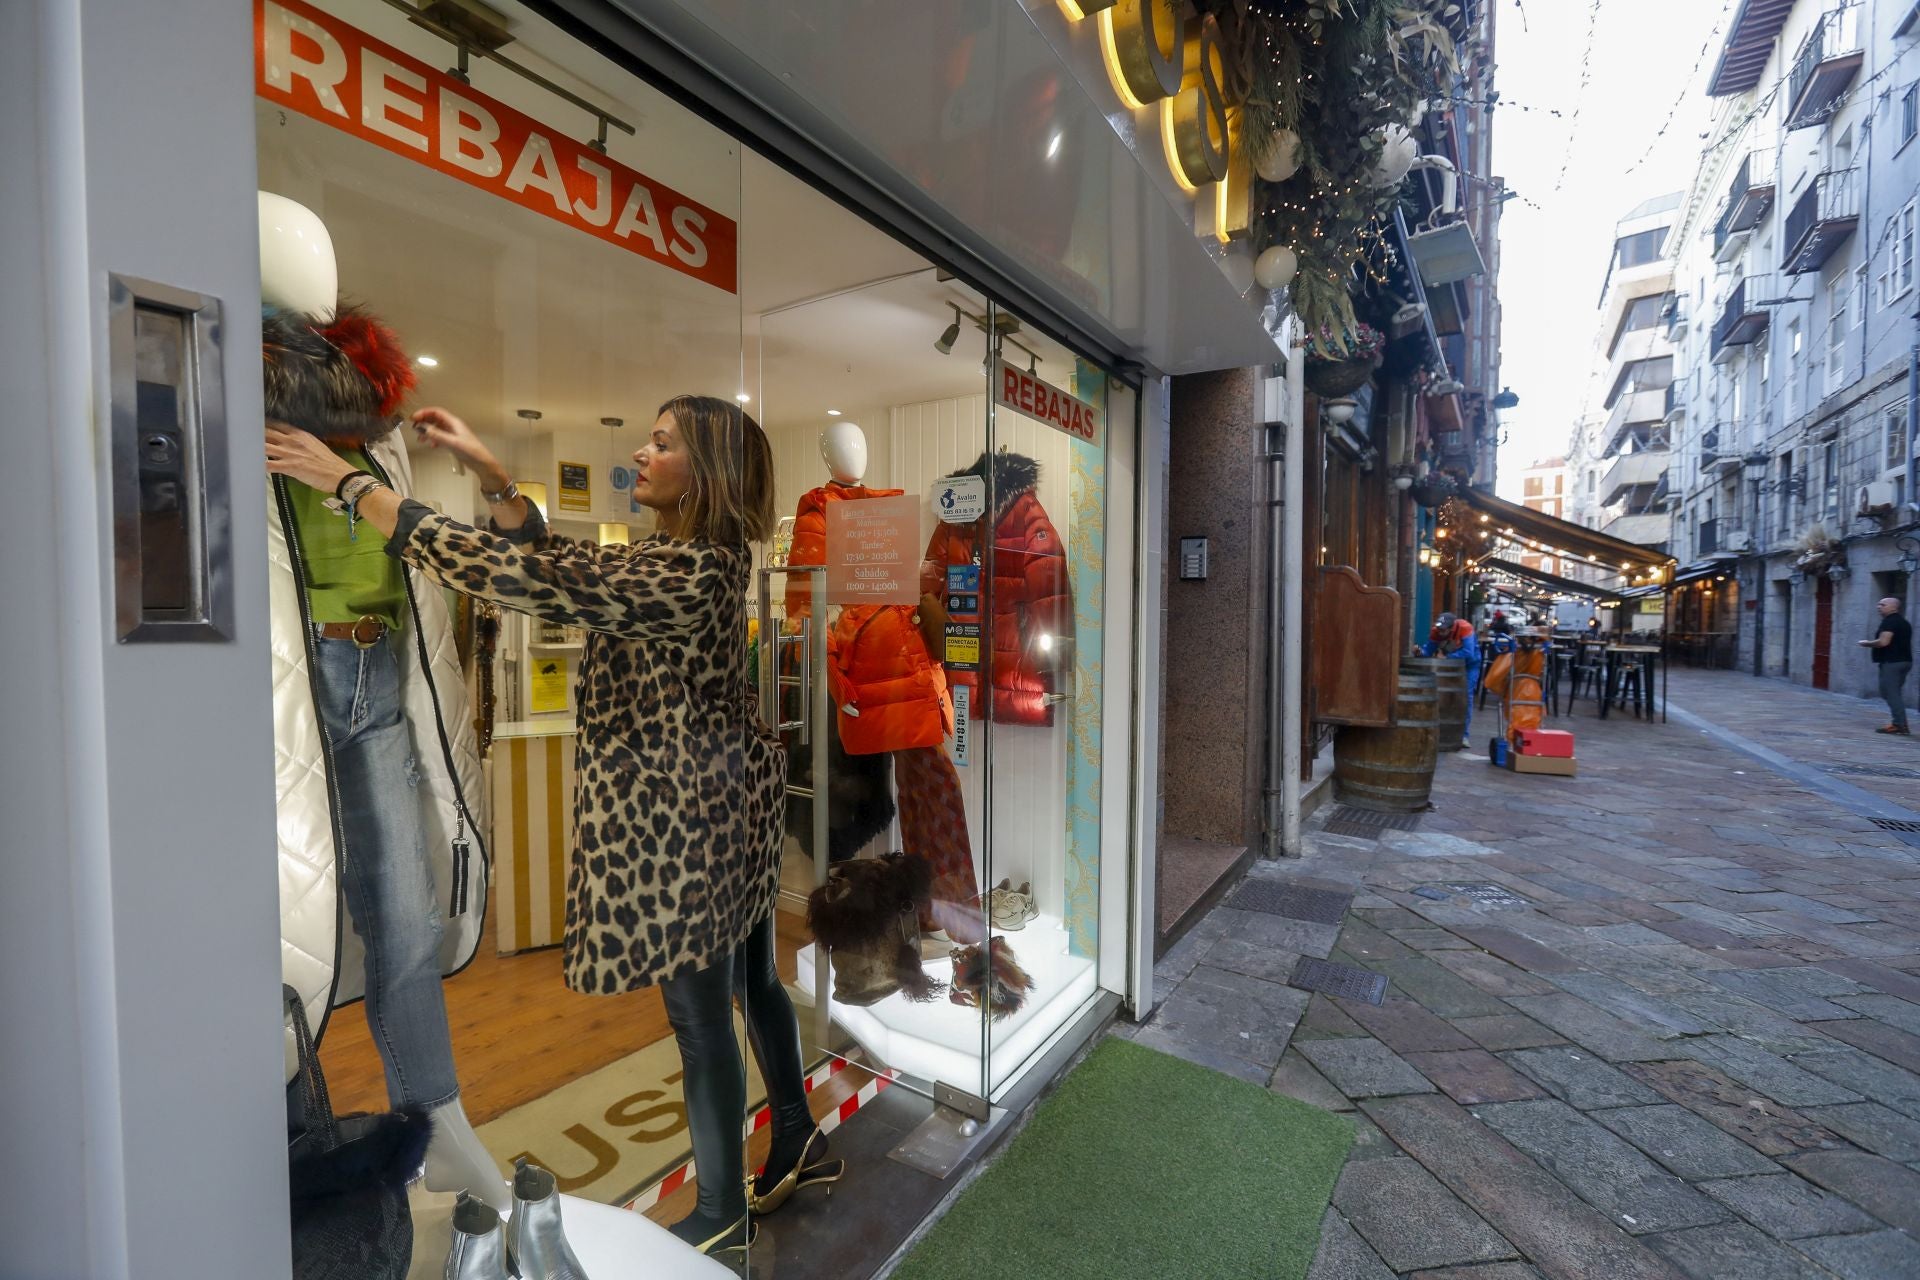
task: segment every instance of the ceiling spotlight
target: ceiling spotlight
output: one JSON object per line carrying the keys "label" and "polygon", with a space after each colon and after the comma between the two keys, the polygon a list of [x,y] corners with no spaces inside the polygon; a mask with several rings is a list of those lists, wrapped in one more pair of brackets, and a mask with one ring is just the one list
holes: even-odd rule
{"label": "ceiling spotlight", "polygon": [[1395,326],[1413,323],[1420,320],[1427,312],[1425,304],[1414,302],[1408,302],[1399,307],[1395,312],[1392,318],[1392,322]]}
{"label": "ceiling spotlight", "polygon": [[835,408],[830,408],[826,410],[827,415],[831,417],[837,417],[841,416],[841,411]]}
{"label": "ceiling spotlight", "polygon": [[624,425],[624,419],[619,417],[603,417],[599,420],[602,425],[612,429],[618,429]]}
{"label": "ceiling spotlight", "polygon": [[1438,380],[1428,388],[1428,394],[1442,396],[1457,394],[1464,390],[1464,385],[1457,380],[1450,377]]}
{"label": "ceiling spotlight", "polygon": [[1056,130],[1050,138],[1045,151],[1045,158],[1050,161],[1056,158],[1061,148],[1063,141],[1063,131]]}
{"label": "ceiling spotlight", "polygon": [[747,393],[743,391],[736,394],[735,400],[743,405],[751,402],[751,396]]}
{"label": "ceiling spotlight", "polygon": [[438,366],[439,362],[435,357],[428,355],[421,355],[416,358],[415,363],[422,367],[429,368],[433,368]]}
{"label": "ceiling spotlight", "polygon": [[960,310],[957,305],[951,304],[954,314],[954,319],[933,346],[941,354],[950,354],[960,335],[961,322],[960,317]]}

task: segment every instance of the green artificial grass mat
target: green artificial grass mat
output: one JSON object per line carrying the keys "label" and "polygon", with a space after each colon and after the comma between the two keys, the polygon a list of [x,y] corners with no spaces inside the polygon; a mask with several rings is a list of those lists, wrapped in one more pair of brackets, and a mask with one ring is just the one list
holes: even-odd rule
{"label": "green artificial grass mat", "polygon": [[1324,1212],[1354,1136],[1350,1120],[1125,1040],[1109,1038],[1099,1045],[1038,1108],[1034,1118],[893,1273],[897,1280],[1081,1280],[1117,1280],[1124,1277],[1204,1277],[1208,1280],[1302,1280],[1314,1258]]}

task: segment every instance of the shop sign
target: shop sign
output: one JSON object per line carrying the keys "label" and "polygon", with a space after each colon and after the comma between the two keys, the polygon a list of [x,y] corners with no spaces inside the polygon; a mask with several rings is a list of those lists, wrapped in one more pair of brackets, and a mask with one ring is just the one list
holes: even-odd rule
{"label": "shop sign", "polygon": [[586,464],[561,461],[558,465],[559,485],[558,510],[587,512],[592,510],[590,479],[590,467]]}
{"label": "shop sign", "polygon": [[957,525],[967,525],[978,521],[986,512],[986,482],[982,476],[956,476],[941,481],[934,496],[936,509],[942,522]]}
{"label": "shop sign", "polygon": [[947,568],[947,576],[945,609],[949,617],[965,621],[979,621],[979,595],[980,567],[976,565],[960,565]]}
{"label": "shop sign", "polygon": [[1043,381],[1032,374],[997,359],[993,375],[994,402],[998,405],[1026,415],[1097,447],[1102,444],[1100,412],[1092,405]]}
{"label": "shop sign", "polygon": [[1062,8],[1073,22],[1092,21],[1098,28],[1102,56],[1110,83],[1121,101],[1130,111],[1157,108],[1166,162],[1177,183],[1187,192],[1215,192],[1214,232],[1222,243],[1249,230],[1251,223],[1251,175],[1237,145],[1245,81],[1226,59],[1222,24],[1242,21],[1231,4],[1188,21],[1178,0],[1061,0]]}
{"label": "shop sign", "polygon": [[255,0],[255,90],[261,97],[730,293],[737,289],[737,227],[735,222],[406,54],[299,0]]}
{"label": "shop sign", "polygon": [[954,731],[950,750],[954,764],[964,768],[970,764],[971,744],[971,686],[956,683],[952,688],[952,697],[954,717]]}
{"label": "shop sign", "polygon": [[829,604],[916,604],[920,601],[919,568],[922,556],[919,541],[921,499],[917,494],[828,504],[826,514],[826,591]]}

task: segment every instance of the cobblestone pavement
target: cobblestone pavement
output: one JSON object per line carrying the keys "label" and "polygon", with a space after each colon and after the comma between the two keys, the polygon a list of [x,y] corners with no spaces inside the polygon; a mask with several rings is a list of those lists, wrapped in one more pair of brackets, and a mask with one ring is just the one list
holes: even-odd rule
{"label": "cobblestone pavement", "polygon": [[[1264,865],[1160,961],[1156,1014],[1116,1033],[1354,1117],[1358,1137],[1326,1218],[1310,1280],[1523,1280],[1530,1277],[1755,1279],[1920,1277],[1920,845],[1920,835],[1885,829],[1873,819],[1920,824],[1920,780],[1833,768],[1920,768],[1920,743],[1872,734],[1885,717],[1869,703],[1731,673],[1674,672],[1669,723],[1579,713],[1553,722],[1578,734],[1578,778],[1513,775],[1467,753],[1442,756],[1432,810],[1413,829],[1364,838],[1327,832],[1331,806],[1316,815],[1303,858]],[[1286,984],[1302,955],[1354,966],[1387,978],[1384,1003],[1311,994]],[[1296,888],[1332,889],[1339,925],[1297,918],[1317,905]]]}

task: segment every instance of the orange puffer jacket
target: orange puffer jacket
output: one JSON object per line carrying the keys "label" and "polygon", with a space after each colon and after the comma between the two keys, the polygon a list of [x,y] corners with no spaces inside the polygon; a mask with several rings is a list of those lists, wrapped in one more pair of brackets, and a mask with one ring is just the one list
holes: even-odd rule
{"label": "orange puffer jacket", "polygon": [[[836,717],[843,746],[849,755],[866,755],[940,745],[952,730],[952,709],[944,670],[929,656],[911,605],[856,605],[843,609],[827,631],[829,694],[838,712]],[[799,502],[789,563],[795,565],[824,564],[826,549],[826,508],[830,502],[900,496],[903,490],[832,484],[809,491]],[[809,591],[805,579],[789,579],[786,608],[790,618],[809,616]]]}
{"label": "orange puffer jacket", "polygon": [[[1002,452],[994,457],[996,517],[994,527],[992,582],[982,582],[981,613],[991,618],[991,656],[991,695],[986,706],[980,705],[978,671],[952,671],[948,679],[975,689],[974,715],[990,715],[995,722],[1050,727],[1055,716],[1047,698],[1054,690],[1056,668],[1069,651],[1064,643],[1049,648],[1049,641],[1070,641],[1074,624],[1070,577],[1063,542],[1035,494],[1039,478],[1039,463],[1020,455]],[[948,567],[981,563],[985,550],[980,544],[987,523],[984,519],[970,526],[940,525],[929,545],[922,573],[922,591],[945,597]],[[966,474],[985,475],[985,456]]]}

